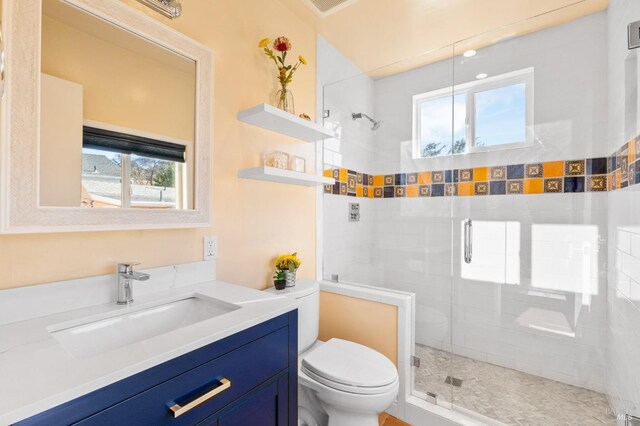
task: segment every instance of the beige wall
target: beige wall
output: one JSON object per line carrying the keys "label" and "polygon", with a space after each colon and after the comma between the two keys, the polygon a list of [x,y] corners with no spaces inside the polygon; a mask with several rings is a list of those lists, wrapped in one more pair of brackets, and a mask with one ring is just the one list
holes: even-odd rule
{"label": "beige wall", "polygon": [[[192,141],[194,133],[195,85],[195,68],[188,72],[97,37],[47,16],[43,16],[41,72],[80,84],[84,90],[84,119],[97,121],[185,140]],[[127,35],[117,42],[127,43],[132,35]],[[87,19],[81,13],[79,19]]]}
{"label": "beige wall", "polygon": [[212,167],[213,185],[213,227],[205,229],[18,235],[0,235],[0,289],[114,272],[116,262],[124,260],[140,260],[143,268],[202,260],[202,235],[219,235],[218,278],[251,287],[265,288],[271,276],[271,260],[278,253],[296,251],[304,262],[298,274],[300,278],[315,278],[315,188],[310,188],[240,180],[236,176],[238,169],[258,165],[262,152],[285,145],[299,143],[236,121],[238,111],[269,99],[274,87],[274,70],[257,47],[258,40],[264,36],[274,37],[285,34],[292,40],[295,54],[304,54],[311,63],[298,71],[291,88],[295,95],[296,107],[301,111],[315,111],[315,31],[299,20],[277,1],[249,0],[183,1],[184,15],[175,21],[165,20],[133,0],[126,0],[127,4],[162,21],[213,49],[215,53],[214,139]]}
{"label": "beige wall", "polygon": [[321,292],[320,303],[320,324],[319,339],[325,341],[333,337],[353,341],[370,347],[380,352],[389,358],[397,366],[398,316],[398,310],[396,306],[351,297],[327,292]]}

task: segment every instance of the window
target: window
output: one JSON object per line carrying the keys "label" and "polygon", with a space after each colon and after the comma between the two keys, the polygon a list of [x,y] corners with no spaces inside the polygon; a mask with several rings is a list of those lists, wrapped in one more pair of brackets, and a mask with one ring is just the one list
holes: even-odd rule
{"label": "window", "polygon": [[113,208],[122,207],[129,208],[168,209],[185,208],[184,192],[182,189],[186,174],[184,164],[185,146],[101,129],[85,127],[83,139],[82,160],[82,185],[81,206],[96,208]]}
{"label": "window", "polygon": [[526,146],[532,143],[532,135],[531,128],[533,124],[533,68],[492,77],[478,81],[414,96],[413,101],[414,116],[413,121],[413,158],[423,158]]}

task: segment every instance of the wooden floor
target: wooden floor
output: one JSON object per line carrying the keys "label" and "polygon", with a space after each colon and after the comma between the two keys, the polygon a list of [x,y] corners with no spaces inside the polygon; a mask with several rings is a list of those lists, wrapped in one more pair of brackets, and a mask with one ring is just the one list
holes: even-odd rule
{"label": "wooden floor", "polygon": [[388,413],[382,413],[379,417],[379,422],[380,426],[411,426],[411,425],[400,420],[387,414]]}

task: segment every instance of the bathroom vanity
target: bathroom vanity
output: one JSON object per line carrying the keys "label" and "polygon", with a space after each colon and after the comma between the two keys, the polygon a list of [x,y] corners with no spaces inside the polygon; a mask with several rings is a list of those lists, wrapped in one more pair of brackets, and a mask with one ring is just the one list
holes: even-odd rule
{"label": "bathroom vanity", "polygon": [[297,314],[293,311],[169,361],[15,424],[20,425],[62,425],[67,424],[90,425],[195,425],[235,425],[264,424],[285,425],[296,424],[297,414],[296,392]]}
{"label": "bathroom vanity", "polygon": [[[297,310],[290,300],[248,288],[217,281],[189,284],[189,279],[198,282],[197,274],[208,275],[183,265],[149,270],[151,287],[138,283],[135,302],[129,306],[120,306],[113,300],[93,305],[100,296],[114,295],[115,275],[9,290],[0,293],[0,323],[0,397],[6,402],[0,410],[0,424],[31,425],[163,425],[237,425],[258,424],[297,425]],[[97,294],[82,302],[88,306],[78,309],[78,301],[91,292]]]}

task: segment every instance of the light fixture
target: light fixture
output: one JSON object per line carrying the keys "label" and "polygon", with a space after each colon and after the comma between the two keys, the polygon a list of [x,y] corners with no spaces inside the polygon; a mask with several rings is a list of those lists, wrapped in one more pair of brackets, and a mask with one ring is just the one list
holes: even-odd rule
{"label": "light fixture", "polygon": [[182,10],[182,6],[179,0],[137,0],[141,3],[146,5],[156,11],[171,19],[178,18],[181,14]]}
{"label": "light fixture", "polygon": [[483,79],[489,76],[488,75],[487,73],[481,73],[476,76],[476,79]]}
{"label": "light fixture", "polygon": [[469,58],[470,58],[476,55],[478,53],[475,50],[471,49],[470,50],[466,50],[463,54],[464,57]]}

